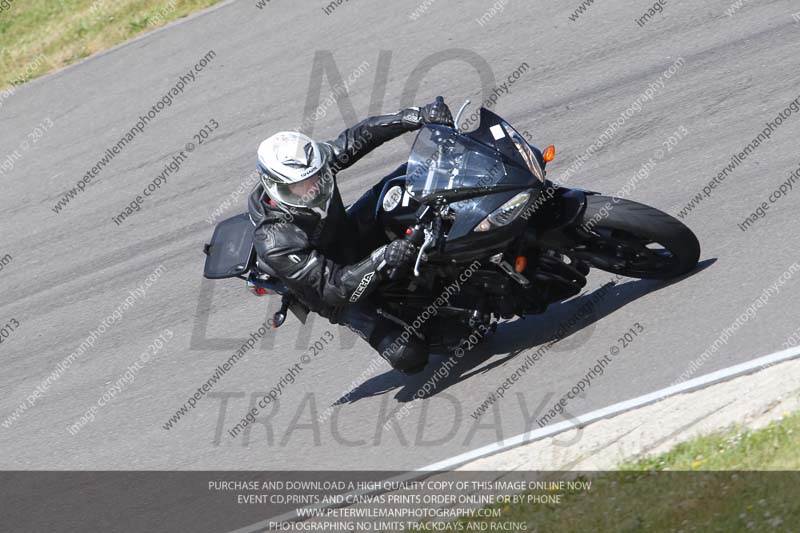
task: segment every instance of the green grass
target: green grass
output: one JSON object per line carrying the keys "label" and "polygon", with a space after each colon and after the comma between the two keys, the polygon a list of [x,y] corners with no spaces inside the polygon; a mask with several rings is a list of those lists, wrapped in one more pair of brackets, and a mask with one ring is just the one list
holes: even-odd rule
{"label": "green grass", "polygon": [[577,532],[582,531],[800,531],[800,477],[795,472],[800,469],[800,414],[793,414],[760,430],[753,431],[742,429],[701,437],[679,445],[665,454],[621,465],[619,472],[604,473],[588,479],[593,482],[591,490],[580,492],[564,491],[561,503],[542,505],[501,505],[502,517],[492,519],[462,519],[464,526],[469,522],[527,522],[529,531]]}
{"label": "green grass", "polygon": [[0,88],[6,89],[70,64],[194,12],[217,3],[222,0],[7,0],[11,6],[0,12]]}
{"label": "green grass", "polygon": [[796,471],[800,470],[800,413],[795,413],[763,429],[755,431],[741,430],[701,437],[679,445],[669,452],[657,457],[649,458],[623,466],[624,470],[761,470]]}

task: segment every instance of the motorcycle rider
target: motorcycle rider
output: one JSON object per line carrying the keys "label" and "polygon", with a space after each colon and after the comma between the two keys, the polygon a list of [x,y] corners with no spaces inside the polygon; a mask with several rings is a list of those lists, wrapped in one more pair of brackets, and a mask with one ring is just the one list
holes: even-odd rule
{"label": "motorcycle rider", "polygon": [[428,124],[453,126],[452,114],[440,96],[433,104],[403,109],[396,113],[370,117],[345,130],[333,141],[317,142],[298,132],[280,132],[263,141],[258,149],[258,167],[262,178],[249,197],[249,215],[256,227],[254,241],[260,269],[280,279],[302,304],[335,323],[346,325],[359,334],[394,368],[404,373],[413,374],[423,369],[428,362],[428,346],[419,336],[412,335],[402,342],[400,335],[405,329],[397,321],[380,314],[370,295],[393,268],[407,275],[417,256],[418,249],[407,240],[399,239],[390,242],[374,219],[378,197],[386,181],[405,173],[405,164],[379,182],[346,210],[336,182],[336,172],[347,168],[383,143]]}

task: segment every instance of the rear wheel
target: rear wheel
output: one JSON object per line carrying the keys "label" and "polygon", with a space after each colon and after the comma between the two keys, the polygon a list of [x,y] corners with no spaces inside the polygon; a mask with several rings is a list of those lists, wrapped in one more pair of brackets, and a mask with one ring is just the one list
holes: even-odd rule
{"label": "rear wheel", "polygon": [[587,197],[587,205],[579,231],[581,244],[574,249],[573,254],[600,269],[629,277],[648,279],[666,279],[676,277],[691,271],[697,264],[700,254],[700,245],[694,233],[681,222],[668,214],[646,205],[622,199],[604,196],[594,195]]}

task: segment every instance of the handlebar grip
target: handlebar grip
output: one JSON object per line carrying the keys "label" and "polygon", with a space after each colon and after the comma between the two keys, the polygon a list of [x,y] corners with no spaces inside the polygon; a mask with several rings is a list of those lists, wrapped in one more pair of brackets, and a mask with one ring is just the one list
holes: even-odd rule
{"label": "handlebar grip", "polygon": [[[423,244],[425,238],[423,227],[419,224],[409,228],[402,238],[403,239],[412,243],[418,248]],[[386,271],[388,279],[392,281],[396,281],[402,277],[403,269],[396,267],[392,267]]]}
{"label": "handlebar grip", "polygon": [[417,247],[421,246],[424,240],[424,233],[423,228],[419,225],[417,225],[411,228],[410,227],[410,232],[407,231],[403,238],[411,242]]}

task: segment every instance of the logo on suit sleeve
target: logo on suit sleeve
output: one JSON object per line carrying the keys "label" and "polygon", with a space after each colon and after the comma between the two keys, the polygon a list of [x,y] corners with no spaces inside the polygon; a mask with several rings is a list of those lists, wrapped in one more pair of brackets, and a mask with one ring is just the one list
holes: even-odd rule
{"label": "logo on suit sleeve", "polygon": [[375,275],[375,272],[369,272],[363,277],[358,286],[351,296],[349,300],[352,303],[357,302],[360,298],[371,282]]}

